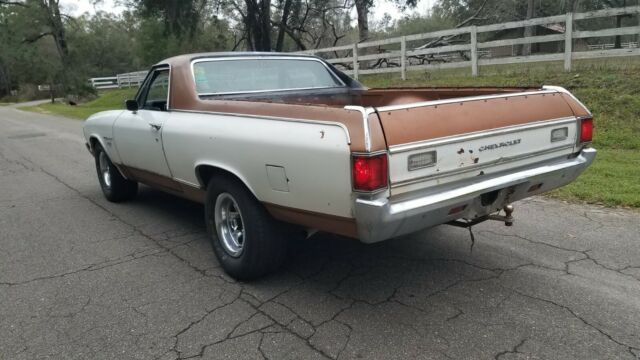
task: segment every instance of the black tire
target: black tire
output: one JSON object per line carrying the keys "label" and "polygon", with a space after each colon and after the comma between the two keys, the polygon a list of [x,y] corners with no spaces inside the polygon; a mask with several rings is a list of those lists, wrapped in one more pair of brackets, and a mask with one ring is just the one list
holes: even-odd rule
{"label": "black tire", "polygon": [[[94,150],[96,170],[101,188],[106,199],[112,202],[122,202],[132,199],[136,196],[138,188],[138,183],[124,178],[119,171],[113,164],[100,144],[96,144]],[[102,168],[101,166],[101,156],[104,156],[103,161],[104,163]],[[109,172],[107,176],[105,176],[105,172]]]}
{"label": "black tire", "polygon": [[[263,206],[241,182],[230,177],[221,176],[212,178],[208,183],[205,207],[205,218],[207,229],[214,252],[223,269],[232,277],[239,280],[250,280],[264,276],[276,270],[280,267],[285,258],[287,249],[287,241],[278,223],[271,217]],[[223,234],[224,230],[233,228],[228,221],[222,220],[222,211],[216,208],[218,204],[222,209],[226,204],[233,208],[237,207],[235,213],[240,215],[227,215],[228,218],[240,219],[242,236],[241,246],[236,246],[234,254],[234,246],[226,244],[224,239],[230,237]],[[240,231],[237,221],[233,222],[236,232]],[[234,210],[228,210],[226,214],[233,214]],[[218,213],[218,222],[216,222],[216,213]]]}

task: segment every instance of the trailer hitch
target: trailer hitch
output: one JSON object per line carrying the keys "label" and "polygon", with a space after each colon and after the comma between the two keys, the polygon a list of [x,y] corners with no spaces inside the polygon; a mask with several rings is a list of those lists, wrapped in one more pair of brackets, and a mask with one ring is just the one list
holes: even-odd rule
{"label": "trailer hitch", "polygon": [[464,228],[469,228],[475,225],[483,222],[489,220],[504,222],[505,226],[512,226],[514,222],[514,219],[512,215],[514,211],[513,205],[506,205],[503,209],[506,215],[495,214],[487,215],[468,220],[467,219],[455,220],[448,222],[447,224],[452,226]]}
{"label": "trailer hitch", "polygon": [[505,213],[505,215],[504,216],[497,214],[491,215],[490,214],[488,219],[491,220],[500,221],[504,221],[505,226],[509,226],[507,227],[513,226],[514,219],[512,215],[514,211],[514,209],[513,205],[506,205],[503,209]]}
{"label": "trailer hitch", "polygon": [[471,240],[470,252],[472,252],[475,241],[475,237],[472,231],[472,226],[483,222],[489,220],[504,222],[505,226],[513,226],[514,219],[512,215],[514,211],[513,205],[506,205],[503,209],[506,215],[494,214],[482,216],[474,219],[469,220],[465,219],[451,221],[445,224],[457,227],[464,228],[468,228]]}

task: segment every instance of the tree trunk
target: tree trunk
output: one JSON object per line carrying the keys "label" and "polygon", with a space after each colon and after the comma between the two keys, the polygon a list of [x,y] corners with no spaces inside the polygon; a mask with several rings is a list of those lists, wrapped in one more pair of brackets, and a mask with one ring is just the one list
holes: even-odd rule
{"label": "tree trunk", "polygon": [[284,42],[284,38],[286,31],[287,24],[291,8],[292,0],[285,0],[279,27],[278,35],[276,45],[276,51],[280,52],[283,51]]}
{"label": "tree trunk", "polygon": [[271,0],[261,0],[261,14],[260,12],[261,20],[260,25],[261,39],[261,51],[272,51],[271,42]]}
{"label": "tree trunk", "polygon": [[247,41],[249,50],[256,51],[271,51],[271,25],[270,0],[245,0],[246,8],[245,26],[247,33]]}
{"label": "tree trunk", "polygon": [[[535,15],[535,0],[528,0],[527,7],[527,11],[526,18],[527,20],[532,19]],[[534,27],[529,26],[524,28],[524,37],[530,37],[534,35]],[[524,44],[522,53],[525,56],[531,55],[531,51],[532,47],[530,43],[528,44]]]}
{"label": "tree trunk", "polygon": [[63,91],[66,95],[70,89],[69,86],[68,75],[68,71],[71,65],[65,30],[60,11],[58,0],[40,0],[39,4],[46,13],[49,27],[51,28],[51,35],[53,36],[57,51],[60,57],[62,68],[61,80]]}
{"label": "tree trunk", "polygon": [[[357,13],[357,17],[359,38],[359,43],[366,42],[369,38],[368,13],[370,4],[370,0],[355,0],[355,4]],[[362,69],[367,69],[369,64],[367,61],[360,61],[358,66]],[[357,55],[364,55],[370,52],[371,48],[365,48]]]}
{"label": "tree trunk", "polygon": [[370,4],[368,0],[356,0],[355,4],[357,12],[357,17],[359,36],[359,42],[363,42],[368,40],[369,38],[368,13]]}
{"label": "tree trunk", "polygon": [[2,61],[0,61],[0,97],[6,96],[10,95],[11,91],[10,76],[9,78],[8,72]]}

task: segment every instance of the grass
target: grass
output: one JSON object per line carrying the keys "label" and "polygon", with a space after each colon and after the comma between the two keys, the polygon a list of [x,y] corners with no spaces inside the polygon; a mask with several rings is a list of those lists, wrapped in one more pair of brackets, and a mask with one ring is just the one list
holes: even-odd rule
{"label": "grass", "polygon": [[640,58],[621,58],[601,61],[590,60],[577,62],[573,72],[565,74],[561,63],[527,64],[515,66],[481,67],[481,76],[474,78],[469,75],[470,69],[441,70],[432,72],[409,72],[407,81],[402,81],[397,74],[372,75],[363,77],[361,81],[369,87],[417,86],[530,86],[551,85],[563,86],[573,92],[594,114],[595,131],[593,144],[599,151],[595,162],[578,180],[567,186],[550,193],[552,197],[570,201],[580,201],[605,205],[640,208]]}
{"label": "grass", "polygon": [[124,104],[125,100],[133,98],[138,88],[132,88],[130,89],[121,89],[100,91],[96,99],[85,103],[73,106],[62,103],[57,103],[53,104],[49,103],[35,106],[21,107],[21,110],[31,111],[46,114],[52,114],[84,120],[93,114],[101,111],[119,109],[124,109]]}
{"label": "grass", "polygon": [[[552,192],[550,196],[564,200],[602,204],[608,206],[640,207],[640,58],[619,58],[607,60],[587,60],[575,62],[574,72],[564,73],[561,63],[510,65],[480,68],[481,76],[472,78],[468,68],[444,70],[429,72],[409,72],[407,81],[402,81],[398,73],[366,76],[360,79],[364,84],[370,87],[416,86],[523,86],[558,85],[569,89],[588,106],[594,115],[595,127],[594,145],[599,151],[596,161],[576,182]],[[125,100],[134,96],[136,89],[122,89],[100,92],[98,99],[76,106],[61,104],[47,104],[21,109],[82,119],[100,111],[123,108]]]}

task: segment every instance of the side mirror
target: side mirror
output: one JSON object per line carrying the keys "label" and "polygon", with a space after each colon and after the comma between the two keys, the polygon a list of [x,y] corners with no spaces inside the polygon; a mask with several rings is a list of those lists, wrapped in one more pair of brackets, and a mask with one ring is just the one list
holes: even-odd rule
{"label": "side mirror", "polygon": [[125,101],[126,109],[130,111],[135,112],[139,110],[139,106],[136,100],[127,100]]}

